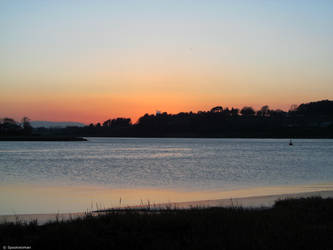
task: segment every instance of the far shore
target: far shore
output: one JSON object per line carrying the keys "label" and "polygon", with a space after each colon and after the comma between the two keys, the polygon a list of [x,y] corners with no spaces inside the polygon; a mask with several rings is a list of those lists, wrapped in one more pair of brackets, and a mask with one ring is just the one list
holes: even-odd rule
{"label": "far shore", "polygon": [[333,190],[325,190],[323,191],[318,191],[295,193],[278,194],[233,198],[216,199],[185,202],[174,202],[149,205],[126,206],[96,211],[90,211],[70,213],[57,213],[35,214],[22,214],[4,215],[0,215],[0,223],[11,222],[28,222],[37,220],[38,224],[44,224],[48,222],[74,219],[86,216],[87,214],[96,215],[110,211],[125,211],[129,209],[133,210],[142,209],[149,209],[153,212],[165,209],[184,209],[199,208],[222,207],[233,207],[256,208],[269,208],[273,206],[276,201],[281,200],[295,198],[307,198],[312,197],[333,198]]}
{"label": "far shore", "polygon": [[219,136],[219,135],[214,136],[186,135],[177,135],[163,136],[159,135],[155,136],[137,136],[129,135],[131,136],[123,135],[114,135],[110,136],[102,135],[101,136],[95,135],[90,135],[88,134],[83,137],[69,136],[0,136],[0,141],[89,141],[85,138],[117,138],[140,139],[278,139],[285,140],[296,139],[294,140],[301,139],[333,139],[333,136],[296,136],[292,137],[284,136],[238,136],[223,135]]}
{"label": "far shore", "polygon": [[88,140],[82,137],[78,137],[62,136],[17,136],[9,137],[5,136],[7,137],[0,137],[0,141],[86,141]]}

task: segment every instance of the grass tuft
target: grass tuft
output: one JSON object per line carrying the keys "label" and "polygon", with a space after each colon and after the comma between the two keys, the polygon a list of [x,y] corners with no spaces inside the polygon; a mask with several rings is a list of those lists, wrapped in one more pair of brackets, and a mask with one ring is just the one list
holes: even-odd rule
{"label": "grass tuft", "polygon": [[174,209],[176,208],[152,209],[148,202],[146,209],[119,209],[105,210],[96,216],[89,214],[82,218],[71,219],[66,221],[59,220],[42,225],[38,225],[36,221],[28,223],[17,222],[0,224],[0,241],[2,245],[28,245],[35,249],[162,249],[253,249],[257,250],[264,249],[333,249],[333,199],[323,199],[319,197],[278,200],[272,208],[244,208],[235,206],[227,208],[216,207],[208,208]]}

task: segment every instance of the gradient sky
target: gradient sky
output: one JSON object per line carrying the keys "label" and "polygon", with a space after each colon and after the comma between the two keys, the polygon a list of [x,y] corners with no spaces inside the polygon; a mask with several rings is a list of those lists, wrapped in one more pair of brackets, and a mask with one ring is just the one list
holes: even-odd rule
{"label": "gradient sky", "polygon": [[34,120],[101,122],[109,118],[130,117],[135,120],[145,113],[154,113],[158,110],[174,113],[185,111],[207,110],[216,105],[240,107],[248,105],[258,108],[267,103],[271,108],[289,109],[290,105],[323,99],[333,99],[333,1],[281,0],[186,1],[182,0],[170,1],[126,1],[69,1],[30,1],[0,0],[0,117],[8,116],[17,119],[27,116]]}

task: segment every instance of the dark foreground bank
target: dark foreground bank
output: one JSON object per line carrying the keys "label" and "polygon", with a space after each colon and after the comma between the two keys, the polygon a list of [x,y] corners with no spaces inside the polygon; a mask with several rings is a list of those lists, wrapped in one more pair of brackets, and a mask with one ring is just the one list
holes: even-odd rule
{"label": "dark foreground bank", "polygon": [[333,199],[311,198],[279,201],[271,208],[263,209],[227,208],[216,208],[181,210],[168,209],[160,211],[147,210],[135,211],[112,211],[107,214],[96,216],[87,216],[83,218],[67,221],[58,221],[39,226],[35,223],[8,223],[0,225],[0,237],[1,247],[16,246],[25,246],[34,249],[178,249],[310,249],[333,249]]}

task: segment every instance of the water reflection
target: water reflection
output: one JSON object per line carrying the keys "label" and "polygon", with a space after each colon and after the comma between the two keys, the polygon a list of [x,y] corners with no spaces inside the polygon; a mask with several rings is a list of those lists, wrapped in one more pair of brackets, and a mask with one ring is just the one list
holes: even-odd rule
{"label": "water reflection", "polygon": [[259,196],[307,192],[333,190],[333,183],[323,184],[291,186],[265,187],[261,187],[231,190],[187,191],[183,190],[163,189],[112,189],[95,186],[49,186],[27,185],[11,185],[1,186],[0,193],[0,214],[58,213],[79,212],[104,208],[133,206],[137,205],[154,204],[195,201],[238,198]]}
{"label": "water reflection", "polygon": [[[89,138],[89,142],[0,142],[0,213],[10,213],[33,212],[80,211],[91,207],[91,203],[101,202],[106,206],[116,206],[121,196],[125,205],[136,205],[148,200],[155,203],[214,199],[222,198],[227,196],[248,195],[246,190],[250,190],[256,196],[265,190],[268,192],[270,186],[303,186],[315,183],[333,182],[333,140],[294,140],[294,147],[289,147],[288,140],[266,139],[212,139],[130,138]],[[244,190],[235,192],[229,195],[230,190]],[[253,191],[258,186],[263,188]]]}

